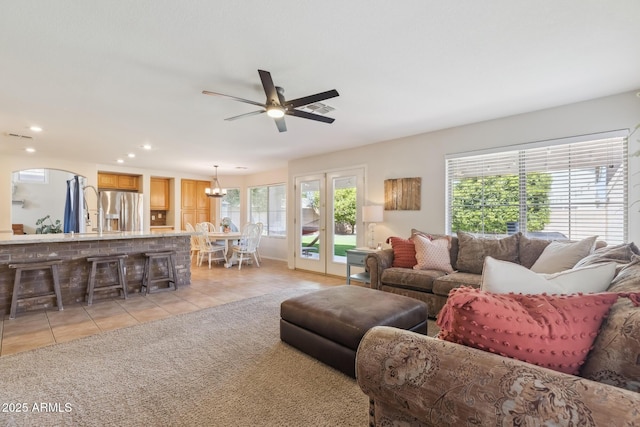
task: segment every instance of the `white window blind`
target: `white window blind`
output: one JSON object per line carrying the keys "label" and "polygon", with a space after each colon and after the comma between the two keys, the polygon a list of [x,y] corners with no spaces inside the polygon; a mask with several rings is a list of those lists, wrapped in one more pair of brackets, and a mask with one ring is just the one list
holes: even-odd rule
{"label": "white window blind", "polygon": [[485,153],[472,153],[448,156],[446,160],[447,180],[447,227],[449,232],[465,231],[482,235],[505,235],[520,231],[532,237],[575,240],[594,235],[610,243],[620,243],[626,241],[627,229],[627,132],[609,132],[609,133],[527,144]]}
{"label": "white window blind", "polygon": [[249,195],[249,214],[250,222],[262,222],[264,226],[263,234],[271,236],[286,236],[286,186],[282,184],[273,185],[250,188]]}

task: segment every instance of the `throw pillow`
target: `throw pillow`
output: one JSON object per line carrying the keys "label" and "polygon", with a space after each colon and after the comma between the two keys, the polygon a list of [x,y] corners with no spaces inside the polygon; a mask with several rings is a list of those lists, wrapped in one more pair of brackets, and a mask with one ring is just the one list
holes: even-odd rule
{"label": "throw pillow", "polygon": [[519,237],[519,264],[529,269],[532,267],[532,266],[540,256],[544,250],[551,242],[550,240],[539,239],[537,238],[530,238],[523,234]]}
{"label": "throw pillow", "polygon": [[445,238],[432,240],[420,234],[414,234],[413,239],[415,246],[417,264],[413,266],[413,269],[420,270],[434,270],[443,271],[447,273],[452,273],[453,269],[451,265],[449,252],[450,240]]}
{"label": "throw pillow", "polygon": [[417,234],[421,234],[428,237],[433,240],[442,238],[446,238],[450,239],[450,262],[454,270],[456,269],[456,265],[459,248],[457,236],[453,236],[445,234],[435,233],[429,233],[413,228],[411,230],[411,235]]}
{"label": "throw pillow", "polygon": [[612,292],[633,292],[640,288],[640,256],[634,255],[629,263],[624,266],[616,276],[612,282],[608,290]]}
{"label": "throw pillow", "polygon": [[592,236],[576,242],[569,242],[553,241],[547,246],[531,268],[531,270],[537,273],[555,273],[573,268],[579,261],[593,252],[597,236]]}
{"label": "throw pillow", "polygon": [[463,287],[451,290],[446,304],[438,315],[437,322],[441,329],[439,338],[530,363],[569,374],[577,375],[596,337],[604,318],[618,298],[616,293],[582,294],[555,296],[547,295],[493,294],[477,289]]}
{"label": "throw pillow", "polygon": [[485,291],[496,293],[509,293],[538,294],[542,293],[559,294],[571,294],[581,292],[585,293],[604,292],[609,287],[616,271],[616,264],[612,262],[568,270],[550,275],[536,273],[520,265],[487,257],[484,265],[480,288]]}
{"label": "throw pillow", "polygon": [[392,265],[392,267],[411,268],[417,263],[416,258],[415,246],[412,240],[398,237],[389,237],[386,242],[391,244],[394,254]]}
{"label": "throw pillow", "polygon": [[507,237],[502,239],[496,239],[484,237],[476,237],[466,232],[458,231],[459,249],[456,266],[459,271],[477,274],[481,274],[485,256],[491,256],[496,259],[513,262],[518,262],[518,243],[519,233]]}
{"label": "throw pillow", "polygon": [[[628,300],[622,299],[612,306],[608,317],[603,324],[600,332],[594,343],[594,347],[581,370],[581,376],[604,383],[628,389],[635,392],[640,392],[640,373],[639,369],[640,345],[640,336],[637,332],[640,328],[640,309]],[[626,290],[633,292],[640,289],[640,256],[625,266],[616,277],[611,288],[618,292]]]}
{"label": "throw pillow", "polygon": [[620,268],[631,261],[633,256],[640,254],[640,251],[636,245],[633,243],[627,243],[616,245],[603,247],[595,250],[593,253],[582,259],[574,266],[577,267],[596,264],[599,263],[614,262],[621,264]]}

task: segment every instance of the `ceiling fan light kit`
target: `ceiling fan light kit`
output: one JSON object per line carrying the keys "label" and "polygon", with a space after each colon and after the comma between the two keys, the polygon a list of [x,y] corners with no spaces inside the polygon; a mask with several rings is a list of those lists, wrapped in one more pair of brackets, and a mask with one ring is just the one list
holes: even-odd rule
{"label": "ceiling fan light kit", "polygon": [[284,117],[285,113],[284,109],[283,109],[279,107],[270,107],[267,111],[267,115],[272,118],[280,118]]}
{"label": "ceiling fan light kit", "polygon": [[266,112],[268,116],[274,119],[279,132],[286,132],[285,115],[293,116],[331,124],[335,119],[306,111],[298,110],[297,107],[302,107],[328,99],[339,96],[339,94],[335,89],[287,101],[284,97],[284,89],[274,85],[271,75],[268,71],[258,70],[266,97],[266,101],[262,103],[220,93],[203,90],[203,94],[214,96],[221,96],[233,99],[240,102],[258,106],[264,109],[255,111],[224,119],[230,121],[250,116],[261,114]]}

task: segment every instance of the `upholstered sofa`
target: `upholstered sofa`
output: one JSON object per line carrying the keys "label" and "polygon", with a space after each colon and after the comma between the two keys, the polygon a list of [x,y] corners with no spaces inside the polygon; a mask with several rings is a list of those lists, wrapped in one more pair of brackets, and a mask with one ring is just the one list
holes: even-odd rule
{"label": "upholstered sofa", "polygon": [[[441,270],[429,269],[416,269],[409,267],[396,267],[394,257],[395,248],[382,250],[368,255],[364,261],[370,276],[370,288],[411,297],[428,303],[429,317],[435,318],[446,302],[450,291],[461,286],[479,287],[480,283],[484,259],[488,256],[501,260],[513,262],[531,268],[544,250],[553,240],[530,238],[520,233],[501,238],[479,238],[467,233],[460,232],[452,236],[423,232],[412,228],[411,234],[427,235],[434,239],[447,238],[450,242],[450,262],[454,271],[450,273]],[[594,247],[599,248],[607,244],[602,241],[597,241]]]}
{"label": "upholstered sofa", "polygon": [[[613,261],[618,263],[615,276],[606,292],[617,292],[616,301],[611,307],[577,375],[560,372],[470,346],[387,327],[377,327],[370,330],[361,341],[356,358],[356,373],[359,386],[370,398],[370,425],[445,426],[543,426],[640,426],[640,306],[640,258],[633,244],[629,262],[603,257],[595,262]],[[517,324],[504,320],[504,328],[517,330]]]}

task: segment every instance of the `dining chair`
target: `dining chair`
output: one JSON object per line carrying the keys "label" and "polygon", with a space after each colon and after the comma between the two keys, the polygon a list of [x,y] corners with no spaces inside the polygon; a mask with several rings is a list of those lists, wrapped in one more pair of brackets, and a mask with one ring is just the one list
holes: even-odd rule
{"label": "dining chair", "polygon": [[218,262],[221,261],[226,261],[225,254],[225,247],[222,245],[212,244],[209,238],[208,226],[204,223],[196,224],[196,229],[197,233],[195,235],[198,242],[198,249],[197,266],[200,267],[206,254],[208,257],[209,268],[211,268],[211,262],[214,261]]}
{"label": "dining chair", "polygon": [[206,228],[208,232],[215,232],[219,231],[213,223],[209,222],[204,222],[200,223],[203,224]]}
{"label": "dining chair", "polygon": [[258,227],[258,242],[256,248],[256,253],[257,257],[260,262],[262,261],[261,258],[259,250],[260,243],[264,228],[264,224],[261,222],[257,222],[256,224]]}
{"label": "dining chair", "polygon": [[238,260],[238,268],[240,271],[243,261],[251,261],[252,257],[258,267],[259,267],[259,260],[256,253],[260,237],[259,231],[259,227],[257,224],[249,223],[243,227],[242,236],[239,244],[233,246],[233,252],[232,256],[236,256]]}
{"label": "dining chair", "polygon": [[[190,238],[190,260],[192,263],[193,256],[197,254],[199,249],[198,242],[198,240],[195,234],[192,234]],[[187,232],[195,233],[195,229],[192,224],[187,222],[185,225],[185,228]]]}

